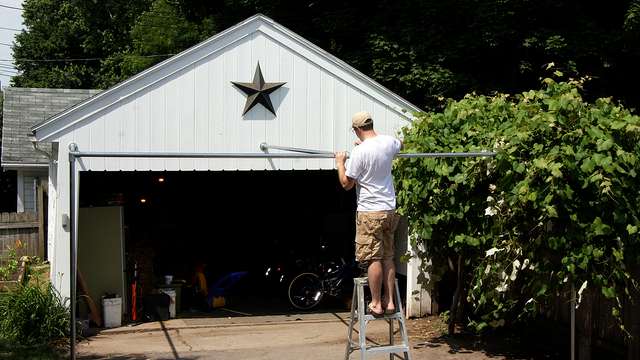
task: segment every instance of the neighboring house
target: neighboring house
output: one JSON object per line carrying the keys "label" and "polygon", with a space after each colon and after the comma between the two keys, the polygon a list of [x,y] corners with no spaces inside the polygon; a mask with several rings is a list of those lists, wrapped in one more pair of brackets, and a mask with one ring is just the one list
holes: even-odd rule
{"label": "neighboring house", "polygon": [[0,254],[18,238],[23,242],[23,254],[49,258],[51,253],[47,250],[52,246],[52,236],[47,230],[47,213],[51,143],[41,142],[35,146],[31,130],[32,126],[84,100],[101,91],[97,90],[18,88],[4,88],[1,159],[0,166],[4,176],[16,176],[16,196],[13,200],[15,205],[5,208],[15,208],[18,214],[9,214],[5,219],[8,223],[0,224]]}
{"label": "neighboring house", "polygon": [[17,195],[16,202],[17,212],[38,212],[36,196],[40,180],[46,181],[48,177],[49,158],[47,157],[51,150],[51,145],[45,142],[37,144],[37,148],[33,145],[32,126],[74,105],[99,92],[99,90],[67,89],[13,88],[4,88],[4,113],[2,137],[1,166],[3,170],[16,170]]}

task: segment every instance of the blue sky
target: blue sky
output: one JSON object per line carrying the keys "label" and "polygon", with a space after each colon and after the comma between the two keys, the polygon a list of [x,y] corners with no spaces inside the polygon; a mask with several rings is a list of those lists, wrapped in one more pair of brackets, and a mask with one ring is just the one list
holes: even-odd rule
{"label": "blue sky", "polygon": [[[21,11],[4,7],[0,7],[0,27],[6,28],[23,29]],[[13,64],[9,61],[0,61],[0,80],[2,87],[9,86],[10,76],[6,75],[15,73],[15,69],[12,71]],[[0,29],[0,43],[5,44],[13,44],[16,31]],[[4,45],[0,45],[0,60],[12,59],[11,47]],[[22,0],[0,0],[0,5],[4,5],[14,7],[21,7]]]}

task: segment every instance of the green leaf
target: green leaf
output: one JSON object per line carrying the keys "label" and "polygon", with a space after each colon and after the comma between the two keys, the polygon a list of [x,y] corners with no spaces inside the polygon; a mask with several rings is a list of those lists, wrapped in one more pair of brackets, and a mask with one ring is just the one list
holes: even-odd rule
{"label": "green leaf", "polygon": [[562,173],[560,170],[560,169],[562,166],[562,164],[558,163],[552,163],[550,166],[551,173],[554,177],[558,178],[562,177]]}
{"label": "green leaf", "polygon": [[623,128],[627,123],[623,121],[613,121],[611,124],[611,128],[615,130],[618,130]]}
{"label": "green leaf", "polygon": [[563,193],[568,199],[572,199],[573,197],[574,192],[570,186],[568,185],[566,185],[564,189]]}
{"label": "green leaf", "polygon": [[638,232],[638,228],[639,227],[628,224],[626,228],[626,229],[630,235],[634,234]]}
{"label": "green leaf", "polygon": [[615,288],[611,287],[602,287],[602,293],[606,298],[611,299],[615,298],[615,293],[616,295]]}
{"label": "green leaf", "polygon": [[584,159],[580,168],[584,173],[592,173],[594,169],[596,164],[595,163],[591,158],[587,158],[585,159]]}
{"label": "green leaf", "polygon": [[591,228],[595,235],[604,235],[609,233],[611,229],[609,225],[603,223],[600,217],[596,217],[593,223],[592,222]]}
{"label": "green leaf", "polygon": [[546,283],[542,283],[544,284],[541,284],[540,289],[537,291],[536,296],[537,297],[539,297],[545,295],[548,287]]}
{"label": "green leaf", "polygon": [[543,158],[536,158],[538,159],[534,159],[533,163],[536,168],[544,169],[547,167],[548,163],[549,162],[545,159]]}
{"label": "green leaf", "polygon": [[478,322],[476,323],[475,324],[475,328],[477,332],[481,332],[484,329],[489,326],[489,324],[485,322]]}
{"label": "green leaf", "polygon": [[622,250],[614,248],[612,250],[612,254],[613,254],[615,259],[619,262],[622,262],[624,258],[624,254]]}
{"label": "green leaf", "polygon": [[606,151],[610,149],[613,145],[614,144],[613,140],[609,138],[610,139],[602,140],[598,140],[597,145],[597,151]]}
{"label": "green leaf", "polygon": [[593,255],[595,259],[597,259],[603,256],[604,252],[602,249],[597,248],[593,250]]}
{"label": "green leaf", "polygon": [[593,138],[605,138],[604,132],[602,130],[595,126],[591,126],[587,131],[588,134]]}
{"label": "green leaf", "polygon": [[620,316],[620,312],[618,308],[617,307],[613,307],[612,310],[612,316],[615,316],[613,317],[618,318]]}

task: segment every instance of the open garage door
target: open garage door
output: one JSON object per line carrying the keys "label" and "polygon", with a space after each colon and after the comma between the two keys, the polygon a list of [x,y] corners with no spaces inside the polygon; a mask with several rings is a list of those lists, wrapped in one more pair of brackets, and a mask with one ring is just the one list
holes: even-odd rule
{"label": "open garage door", "polygon": [[[235,314],[262,314],[285,313],[293,310],[286,296],[288,281],[301,271],[318,271],[323,264],[353,261],[354,220],[356,204],[354,191],[346,192],[340,187],[334,171],[238,171],[234,172],[81,172],[80,207],[121,206],[124,214],[125,272],[127,288],[132,284],[134,266],[138,271],[139,297],[145,297],[166,287],[177,287],[177,316],[207,315],[212,316],[228,316]],[[223,291],[227,303],[224,308],[204,313],[198,298],[193,297],[194,286],[198,286],[195,276],[199,272],[205,273],[209,294],[217,281],[230,274],[243,274]],[[343,310],[341,298],[323,302],[319,310]],[[172,276],[172,284],[165,285],[165,276]],[[92,281],[92,274],[83,274],[88,282]],[[130,314],[132,309],[125,309],[125,313]]]}

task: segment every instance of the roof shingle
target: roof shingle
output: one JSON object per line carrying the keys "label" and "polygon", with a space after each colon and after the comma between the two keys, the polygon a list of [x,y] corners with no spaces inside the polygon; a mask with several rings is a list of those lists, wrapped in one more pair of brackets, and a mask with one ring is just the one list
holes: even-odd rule
{"label": "roof shingle", "polygon": [[[4,89],[3,120],[1,158],[0,162],[1,166],[25,164],[48,164],[48,158],[34,150],[30,141],[31,127],[100,92],[102,90],[72,89],[22,88],[15,88],[9,87]],[[44,142],[39,145],[42,150],[50,151],[52,144]]]}

